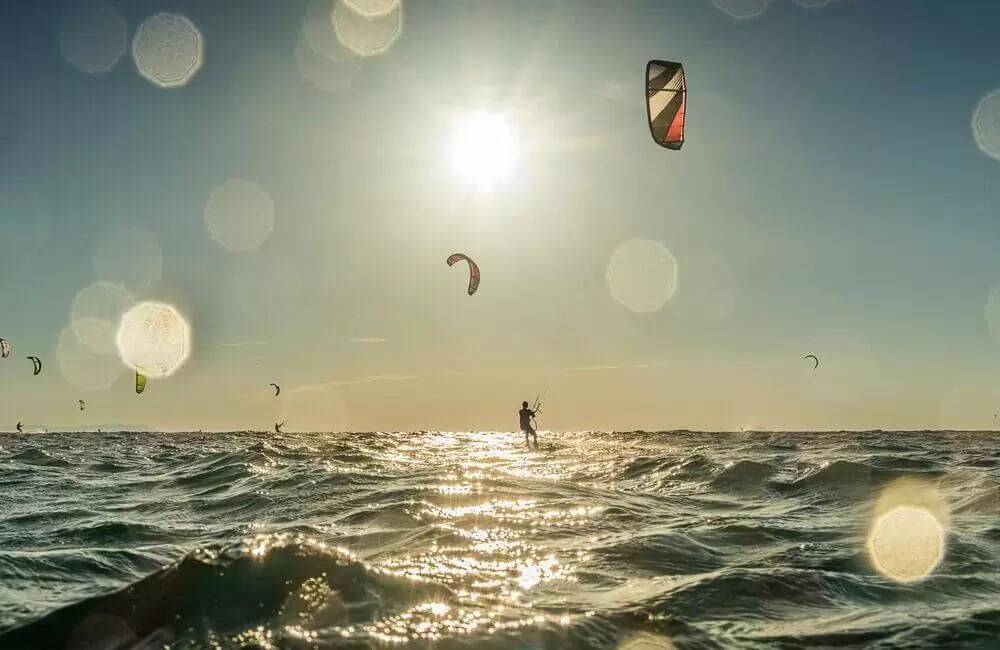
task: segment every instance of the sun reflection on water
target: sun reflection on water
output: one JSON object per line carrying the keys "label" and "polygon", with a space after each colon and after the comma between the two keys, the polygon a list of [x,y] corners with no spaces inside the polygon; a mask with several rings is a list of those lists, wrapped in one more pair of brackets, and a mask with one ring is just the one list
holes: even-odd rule
{"label": "sun reflection on water", "polygon": [[[531,626],[565,629],[574,621],[565,610],[545,613],[535,608],[534,601],[545,598],[553,585],[578,582],[577,568],[590,560],[590,553],[552,544],[552,537],[574,532],[590,535],[607,508],[572,500],[554,502],[539,492],[524,482],[558,478],[567,470],[553,454],[542,458],[526,456],[509,434],[497,433],[474,438],[461,434],[438,434],[418,442],[405,439],[388,446],[374,437],[357,454],[378,457],[378,472],[407,477],[394,500],[373,493],[369,502],[361,491],[355,501],[357,519],[348,523],[338,518],[310,523],[312,529],[326,536],[328,543],[306,536],[258,536],[246,541],[245,552],[259,563],[280,545],[290,542],[312,545],[345,561],[360,563],[378,591],[395,582],[406,585],[403,600],[374,596],[381,604],[368,616],[352,618],[349,611],[360,606],[332,585],[326,573],[292,586],[277,628],[247,629],[238,640],[266,647],[292,638],[306,645],[346,639],[392,644],[477,635],[493,635]],[[250,473],[263,479],[279,475],[283,467],[267,457],[246,467]],[[429,481],[408,483],[416,467],[428,466],[428,445],[441,460]],[[324,475],[344,473],[329,457],[316,459],[317,471]],[[339,537],[358,552],[370,554],[365,561],[330,543]],[[365,545],[372,534],[381,539],[407,540],[405,544],[381,541],[376,547]],[[422,589],[445,589],[439,597],[417,598]]]}

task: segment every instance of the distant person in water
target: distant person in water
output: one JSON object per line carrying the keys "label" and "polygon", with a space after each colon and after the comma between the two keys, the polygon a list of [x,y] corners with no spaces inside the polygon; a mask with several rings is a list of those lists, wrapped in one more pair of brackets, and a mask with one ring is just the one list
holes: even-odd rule
{"label": "distant person in water", "polygon": [[17,432],[21,433],[23,432],[22,423],[20,422],[18,422],[16,426]]}
{"label": "distant person in water", "polygon": [[276,422],[274,426],[275,432],[278,433],[282,433],[280,429],[284,424],[284,422]]}
{"label": "distant person in water", "polygon": [[538,443],[537,434],[532,424],[532,420],[536,413],[528,407],[528,402],[523,400],[522,407],[519,412],[521,430],[525,433],[525,439],[526,443],[530,448],[529,436],[532,436],[534,441],[534,447],[538,449]]}

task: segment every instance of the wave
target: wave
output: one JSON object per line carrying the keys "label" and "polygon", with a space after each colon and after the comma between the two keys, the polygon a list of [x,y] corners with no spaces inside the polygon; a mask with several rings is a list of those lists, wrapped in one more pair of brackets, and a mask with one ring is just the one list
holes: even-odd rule
{"label": "wave", "polygon": [[[547,450],[525,452],[517,434],[427,433],[396,434],[53,434],[6,439],[0,455],[5,467],[0,483],[0,648],[361,648],[376,647],[611,649],[810,647],[990,647],[1000,611],[1000,472],[992,439],[958,434],[718,434],[666,432],[549,434]],[[947,534],[943,555],[921,580],[901,583],[876,569],[868,542],[879,499],[913,478],[945,505],[939,519]]]}

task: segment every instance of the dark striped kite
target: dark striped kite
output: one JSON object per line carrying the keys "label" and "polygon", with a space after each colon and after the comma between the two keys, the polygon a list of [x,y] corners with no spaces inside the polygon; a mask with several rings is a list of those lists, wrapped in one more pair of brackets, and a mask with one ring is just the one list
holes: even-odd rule
{"label": "dark striped kite", "polygon": [[682,63],[658,60],[650,60],[646,67],[646,108],[650,132],[654,141],[662,147],[672,150],[681,150],[685,137],[686,103],[687,93],[686,77]]}
{"label": "dark striped kite", "polygon": [[461,253],[454,253],[447,258],[447,265],[452,266],[458,262],[463,260],[467,262],[469,267],[470,273],[469,282],[467,291],[470,296],[474,294],[477,290],[480,282],[480,273],[478,265],[472,259]]}

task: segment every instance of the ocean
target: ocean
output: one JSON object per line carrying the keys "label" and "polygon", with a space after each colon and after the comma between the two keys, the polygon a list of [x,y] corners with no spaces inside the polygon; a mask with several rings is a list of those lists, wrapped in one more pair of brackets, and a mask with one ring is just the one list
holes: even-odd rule
{"label": "ocean", "polygon": [[788,433],[603,432],[541,433],[542,449],[528,452],[519,433],[52,433],[0,436],[0,648],[70,650],[145,648],[346,648],[648,650],[700,648],[1000,648],[1000,438],[992,434],[940,432]]}

